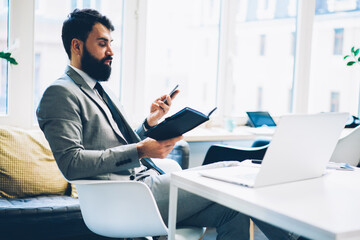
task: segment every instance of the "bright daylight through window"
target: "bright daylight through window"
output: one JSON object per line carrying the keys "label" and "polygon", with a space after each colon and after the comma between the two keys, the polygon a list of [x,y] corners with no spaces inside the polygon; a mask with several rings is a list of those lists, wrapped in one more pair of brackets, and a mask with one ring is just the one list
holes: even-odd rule
{"label": "bright daylight through window", "polygon": [[114,57],[112,65],[112,74],[111,79],[108,84],[119,97],[120,92],[121,60],[121,49],[122,32],[122,1],[116,0],[108,0],[104,1],[96,0],[54,0],[50,1],[44,0],[36,0],[35,9],[35,44],[34,95],[34,122],[36,122],[35,114],[35,110],[44,91],[48,85],[64,73],[65,67],[68,63],[68,58],[63,47],[61,39],[61,31],[63,22],[67,15],[76,8],[94,8],[110,18],[116,29],[112,34],[113,39],[112,46]]}
{"label": "bright daylight through window", "polygon": [[316,7],[312,44],[311,73],[310,78],[309,111],[311,113],[331,111],[338,112],[350,112],[353,116],[358,114],[360,75],[360,68],[357,64],[351,67],[346,66],[346,61],[343,60],[344,56],[350,54],[353,46],[360,49],[360,0],[316,0]]}
{"label": "bright daylight through window", "polygon": [[[7,105],[8,107],[8,99],[7,101],[8,93],[8,62],[4,59],[0,58],[0,115],[4,115],[7,114],[8,110]],[[8,15],[9,9],[8,4],[9,6],[8,0],[0,0],[0,52],[2,51],[6,51],[8,47]]]}
{"label": "bright daylight through window", "polygon": [[[114,53],[111,78],[107,84],[120,99],[133,126],[137,126],[148,113],[151,102],[169,91],[178,83],[180,92],[173,104],[169,115],[187,106],[205,113],[216,106],[218,110],[212,115],[214,126],[222,125],[229,119],[241,124],[245,122],[246,111],[268,111],[274,118],[289,113],[347,112],[358,116],[359,106],[360,70],[359,64],[348,67],[343,57],[350,54],[352,47],[360,48],[360,0],[153,0],[149,1],[89,0],[28,0],[28,6],[34,7],[34,12],[25,12],[14,3],[11,16],[24,16],[27,32],[23,37],[20,25],[13,22],[8,31],[9,5],[18,1],[0,0],[0,52],[8,48],[8,32],[13,33],[11,41],[18,40],[21,44],[18,50],[19,66],[8,66],[5,60],[0,60],[0,115],[4,121],[17,119],[24,114],[10,99],[17,99],[24,94],[12,87],[17,83],[10,78],[25,78],[33,74],[34,80],[25,83],[34,90],[26,96],[26,102],[31,103],[33,109],[25,114],[32,115],[31,124],[36,124],[35,110],[45,88],[53,81],[63,74],[68,59],[61,42],[61,27],[65,18],[74,8],[94,8],[110,18],[115,26],[112,46]],[[30,47],[24,49],[25,43],[31,44],[34,36],[34,59],[29,58]],[[33,60],[33,67],[23,68],[22,59]],[[31,19],[35,19],[34,32],[32,26]]]}
{"label": "bright daylight through window", "polygon": [[[220,1],[202,0],[195,3],[171,0],[158,0],[149,2],[147,11],[146,76],[146,103],[178,83],[182,91],[175,105],[195,107],[202,109],[210,108],[215,104],[219,104],[224,117],[234,117],[245,116],[245,111],[268,111],[273,115],[279,116],[293,111],[294,80],[296,49],[298,0],[277,1],[273,0],[254,0]],[[359,0],[316,0],[314,26],[312,34],[310,90],[308,112],[345,111],[357,115],[360,74],[360,67],[348,68],[343,60],[344,55],[349,54],[351,47],[357,44],[360,34]]]}
{"label": "bright daylight through window", "polygon": [[204,112],[204,113],[214,107],[216,103],[217,73],[218,67],[219,29],[221,0],[202,0],[198,1],[188,0],[153,0],[147,2],[146,49],[146,58],[145,87],[144,112],[148,110],[149,103],[156,98],[169,91],[177,84],[179,84],[180,93],[173,105],[172,111],[188,106]]}
{"label": "bright daylight through window", "polygon": [[294,52],[296,28],[297,0],[280,1],[262,0],[255,1],[251,0],[246,1],[238,0],[232,16],[235,20],[229,31],[227,60],[225,65],[228,78],[228,85],[225,92],[230,96],[226,99],[232,99],[232,101],[227,101],[229,105],[225,114],[229,117],[244,116],[246,111],[259,111],[264,110],[277,115],[290,112],[292,94],[294,63],[295,56]]}

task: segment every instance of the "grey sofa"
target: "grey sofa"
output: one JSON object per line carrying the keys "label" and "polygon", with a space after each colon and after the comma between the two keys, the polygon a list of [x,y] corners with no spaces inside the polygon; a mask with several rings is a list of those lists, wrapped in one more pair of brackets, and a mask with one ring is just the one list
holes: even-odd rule
{"label": "grey sofa", "polygon": [[[88,230],[82,218],[78,199],[71,197],[71,189],[69,186],[63,195],[46,194],[46,193],[35,196],[16,198],[7,198],[0,195],[0,239],[5,240],[28,239],[58,239],[75,240],[108,239],[108,238],[97,236]],[[189,164],[189,145],[184,141],[180,141],[175,147],[168,157],[177,161],[182,168],[187,168]],[[9,153],[4,150],[8,135],[3,133],[4,127],[0,128],[0,161],[4,162]],[[5,175],[9,175],[0,162],[0,176],[2,179]],[[0,193],[4,193],[6,188],[5,181],[0,179]],[[21,176],[21,179],[26,179],[28,176]]]}

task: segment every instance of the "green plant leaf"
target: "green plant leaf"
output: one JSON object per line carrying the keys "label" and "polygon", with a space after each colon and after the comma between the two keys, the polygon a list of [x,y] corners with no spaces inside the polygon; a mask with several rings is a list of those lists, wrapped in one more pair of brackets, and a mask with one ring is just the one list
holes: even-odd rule
{"label": "green plant leaf", "polygon": [[15,59],[11,57],[11,53],[9,52],[5,52],[1,51],[0,54],[0,58],[2,58],[6,60],[11,64],[16,65],[18,65],[18,63]]}
{"label": "green plant leaf", "polygon": [[350,55],[346,55],[345,57],[344,55],[344,59],[348,58],[349,56],[350,58]]}
{"label": "green plant leaf", "polygon": [[5,52],[0,52],[0,57],[6,59],[8,59],[11,55],[11,53]]}
{"label": "green plant leaf", "polygon": [[360,62],[360,57],[356,60],[359,62]]}
{"label": "green plant leaf", "polygon": [[347,66],[351,66],[356,63],[355,61],[351,61],[347,63]]}
{"label": "green plant leaf", "polygon": [[355,52],[355,48],[354,45],[351,49],[351,52],[354,53]]}
{"label": "green plant leaf", "polygon": [[356,49],[354,53],[354,56],[357,56],[360,50],[360,49]]}
{"label": "green plant leaf", "polygon": [[14,58],[10,58],[8,61],[11,63],[9,64],[18,65],[18,63]]}

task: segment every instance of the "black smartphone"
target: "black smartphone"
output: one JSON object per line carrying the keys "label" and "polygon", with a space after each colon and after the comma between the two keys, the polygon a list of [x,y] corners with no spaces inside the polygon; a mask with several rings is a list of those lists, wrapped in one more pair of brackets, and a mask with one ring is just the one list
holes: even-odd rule
{"label": "black smartphone", "polygon": [[[169,94],[170,97],[172,98],[175,92],[179,85],[178,83],[174,88]],[[162,101],[166,104],[167,104],[167,100],[166,98]]]}

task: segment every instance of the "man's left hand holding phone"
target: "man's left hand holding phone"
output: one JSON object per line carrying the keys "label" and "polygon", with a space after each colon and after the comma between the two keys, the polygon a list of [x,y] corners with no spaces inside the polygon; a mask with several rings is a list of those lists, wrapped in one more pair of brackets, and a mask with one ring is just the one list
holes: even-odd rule
{"label": "man's left hand holding phone", "polygon": [[[164,158],[170,153],[174,146],[176,142],[184,138],[181,136],[162,141],[158,141],[150,138],[147,138],[138,143],[137,142],[137,147],[139,158],[144,158],[148,157],[157,158]],[[149,116],[145,119],[144,124],[145,130],[157,125],[159,120],[168,112],[171,106],[172,101],[177,95],[180,91],[177,89],[179,85],[176,85],[172,91],[168,95],[164,95],[157,99],[151,104]]]}
{"label": "man's left hand holding phone", "polygon": [[158,122],[169,110],[171,106],[172,101],[177,95],[180,91],[179,92],[178,87],[179,85],[176,85],[168,95],[164,95],[157,99],[151,104],[149,117],[148,115],[147,119],[147,123],[149,127],[152,127],[158,124]]}

